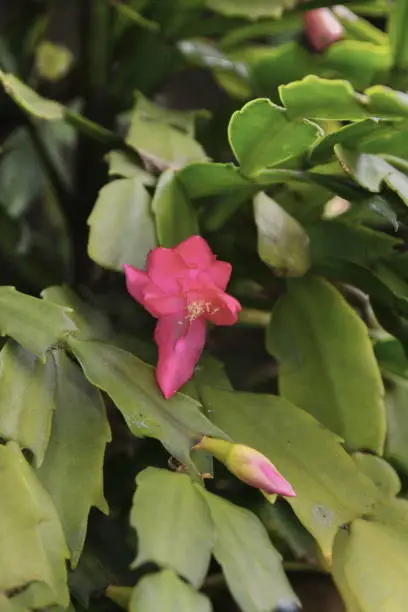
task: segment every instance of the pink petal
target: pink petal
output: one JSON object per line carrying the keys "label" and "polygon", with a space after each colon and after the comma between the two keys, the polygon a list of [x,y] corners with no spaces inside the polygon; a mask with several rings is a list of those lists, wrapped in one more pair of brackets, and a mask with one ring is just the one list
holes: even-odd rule
{"label": "pink petal", "polygon": [[187,265],[204,269],[209,267],[213,264],[215,257],[207,243],[201,236],[195,235],[185,240],[175,248],[175,252],[180,255]]}
{"label": "pink petal", "polygon": [[158,347],[159,355],[156,371],[156,378],[159,386],[165,398],[168,399],[178,391],[193,375],[195,366],[199,359],[205,344],[206,336],[206,327],[205,320],[201,318],[197,319],[186,325],[178,315],[170,315],[159,320],[155,330],[155,341]]}
{"label": "pink petal", "polygon": [[154,317],[158,318],[173,314],[184,313],[185,301],[182,297],[169,295],[152,283],[149,283],[146,287],[143,293],[143,302],[144,306]]}
{"label": "pink petal", "polygon": [[125,264],[123,267],[125,272],[126,282],[127,289],[130,295],[140,304],[144,305],[143,290],[148,282],[149,279],[146,273],[140,270],[129,265]]}
{"label": "pink petal", "polygon": [[151,280],[161,289],[167,293],[179,293],[179,287],[178,278],[182,278],[187,274],[188,269],[182,258],[172,249],[159,247],[150,251],[147,260],[147,272]]}
{"label": "pink petal", "polygon": [[221,261],[215,261],[212,265],[209,270],[209,275],[216,286],[224,291],[230,279],[232,268],[231,264],[227,262]]}
{"label": "pink petal", "polygon": [[334,43],[343,38],[344,34],[343,27],[330,10],[326,8],[320,8],[308,11],[304,14],[303,21],[307,38],[311,46],[317,51],[323,52]]}
{"label": "pink petal", "polygon": [[288,497],[295,497],[296,494],[293,488],[289,483],[270,462],[260,463],[259,467],[266,478],[263,483],[258,486],[266,492],[272,494],[279,494]]}
{"label": "pink petal", "polygon": [[238,313],[241,309],[241,305],[236,299],[229,295],[220,291],[216,296],[211,299],[212,310],[206,315],[210,321],[217,325],[234,325],[237,321]]}

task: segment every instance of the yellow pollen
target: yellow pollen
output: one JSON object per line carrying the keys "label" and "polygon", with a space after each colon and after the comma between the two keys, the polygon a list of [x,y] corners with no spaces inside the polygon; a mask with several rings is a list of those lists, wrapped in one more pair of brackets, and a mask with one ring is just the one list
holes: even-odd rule
{"label": "yellow pollen", "polygon": [[186,317],[187,321],[191,322],[195,320],[201,316],[206,313],[211,314],[216,312],[220,309],[214,308],[211,302],[206,302],[203,300],[198,300],[187,305],[187,312]]}

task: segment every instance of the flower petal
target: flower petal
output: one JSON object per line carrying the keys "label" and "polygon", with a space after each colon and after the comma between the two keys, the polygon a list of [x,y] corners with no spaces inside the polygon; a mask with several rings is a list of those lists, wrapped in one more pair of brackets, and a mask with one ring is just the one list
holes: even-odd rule
{"label": "flower petal", "polygon": [[173,314],[181,313],[181,318],[182,320],[185,306],[185,300],[177,295],[170,295],[155,285],[155,284],[151,282],[145,286],[143,293],[143,302],[144,306],[154,317],[158,318]]}
{"label": "flower petal", "polygon": [[211,309],[206,316],[211,322],[217,325],[234,325],[237,321],[238,313],[241,309],[241,305],[236,299],[229,295],[220,291],[211,299]]}
{"label": "flower petal", "polygon": [[227,262],[221,261],[215,261],[211,266],[209,270],[209,275],[216,286],[224,291],[230,279],[232,268],[231,264]]}
{"label": "flower petal", "polygon": [[159,356],[156,371],[156,378],[159,386],[165,398],[168,399],[178,391],[193,375],[195,366],[199,359],[205,344],[206,334],[206,324],[204,319],[198,319],[186,325],[177,314],[159,319],[155,331],[155,341],[159,350]]}
{"label": "flower petal", "polygon": [[306,36],[310,44],[316,51],[323,52],[334,43],[340,40],[344,37],[344,30],[341,24],[330,10],[326,8],[310,10],[305,12],[303,18],[304,25]]}
{"label": "flower petal", "polygon": [[266,478],[266,481],[258,487],[270,494],[277,494],[288,497],[295,497],[296,494],[293,488],[290,484],[280,473],[271,462],[259,463],[259,468]]}
{"label": "flower petal", "polygon": [[125,264],[123,267],[125,272],[127,290],[132,297],[140,304],[144,305],[143,290],[149,281],[147,274],[141,270],[135,268],[130,265]]}
{"label": "flower petal", "polygon": [[159,247],[150,251],[147,260],[147,272],[151,280],[161,289],[167,293],[179,293],[179,288],[178,278],[183,278],[187,273],[188,269],[181,256],[172,249]]}
{"label": "flower petal", "polygon": [[195,235],[185,240],[174,249],[177,254],[180,255],[186,264],[193,267],[197,267],[203,269],[209,268],[215,260],[215,257],[206,241],[200,235]]}

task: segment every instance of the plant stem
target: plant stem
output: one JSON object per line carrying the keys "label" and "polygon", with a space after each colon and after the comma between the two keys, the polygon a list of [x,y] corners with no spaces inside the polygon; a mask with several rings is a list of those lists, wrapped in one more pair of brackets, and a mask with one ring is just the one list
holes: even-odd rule
{"label": "plant stem", "polygon": [[255,327],[259,327],[263,328],[268,326],[271,316],[269,312],[256,309],[244,308],[239,314],[238,320],[238,324],[244,326]]}

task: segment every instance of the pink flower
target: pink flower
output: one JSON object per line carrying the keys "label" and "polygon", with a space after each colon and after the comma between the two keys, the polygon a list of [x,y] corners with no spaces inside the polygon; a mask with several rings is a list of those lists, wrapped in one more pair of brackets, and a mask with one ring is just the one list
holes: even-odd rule
{"label": "pink flower", "polygon": [[152,250],[148,255],[146,273],[129,265],[124,266],[128,291],[136,301],[143,305],[153,316],[159,319],[155,331],[155,341],[158,347],[158,362],[156,372],[157,381],[164,395],[168,400],[176,391],[193,376],[194,368],[200,357],[206,340],[206,321],[208,320],[218,325],[231,325],[235,323],[241,307],[236,299],[224,292],[231,274],[231,264],[217,260],[205,240],[199,236],[191,236],[173,249],[159,247]]}
{"label": "pink flower", "polygon": [[311,46],[317,51],[323,52],[334,43],[343,38],[344,34],[343,27],[330,10],[326,8],[321,8],[305,12],[303,19],[306,36]]}
{"label": "pink flower", "polygon": [[259,489],[267,494],[278,494],[288,497],[295,497],[296,493],[288,481],[283,477],[272,463],[261,453],[247,446],[240,444],[236,444],[223,440],[204,436],[194,448],[207,451],[214,455],[218,460],[225,464],[229,471],[242,481],[249,485]]}

